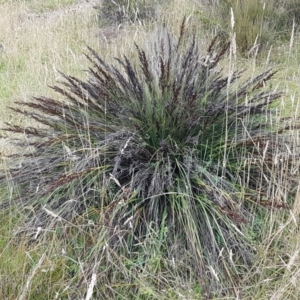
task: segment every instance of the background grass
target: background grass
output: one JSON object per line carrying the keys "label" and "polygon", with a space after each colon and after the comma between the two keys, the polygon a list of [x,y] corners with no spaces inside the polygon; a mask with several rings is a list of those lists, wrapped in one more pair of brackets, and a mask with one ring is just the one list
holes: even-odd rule
{"label": "background grass", "polygon": [[[151,40],[153,29],[166,22],[174,33],[178,33],[178,24],[184,15],[188,15],[189,25],[188,30],[195,32],[205,45],[219,27],[227,28],[225,35],[230,36],[230,14],[215,10],[208,13],[212,6],[206,6],[204,1],[173,0],[171,4],[159,3],[155,16],[155,21],[137,20],[101,26],[99,11],[90,6],[81,6],[73,1],[37,1],[1,1],[0,8],[3,16],[0,21],[0,37],[1,41],[0,58],[0,128],[6,122],[23,125],[31,125],[32,120],[18,116],[8,109],[17,100],[27,101],[33,96],[52,95],[52,91],[46,85],[52,85],[62,77],[56,70],[84,78],[88,63],[83,54],[86,50],[86,44],[98,51],[105,60],[110,61],[125,54],[134,59],[134,41],[141,43]],[[24,219],[18,208],[11,208],[1,212],[0,241],[0,298],[7,299],[76,299],[87,297],[87,293],[92,281],[92,275],[97,266],[96,258],[94,265],[90,263],[100,245],[99,210],[91,208],[84,215],[78,216],[70,223],[47,228],[47,232],[40,232],[24,229]],[[239,289],[235,291],[236,298],[245,299],[299,299],[300,289],[298,284],[300,273],[299,243],[300,239],[298,225],[300,199],[296,185],[293,189],[296,199],[290,199],[291,211],[272,210],[268,216],[263,212],[253,215],[248,233],[256,248],[255,263],[250,272],[242,274]],[[184,261],[185,255],[180,253],[183,259],[175,264],[171,261],[165,261],[160,255],[160,238],[167,233],[162,230],[159,235],[149,232],[144,251],[153,253],[143,272],[139,273],[139,263],[144,264],[143,255],[137,260],[124,262],[128,270],[115,269],[115,273],[109,274],[103,269],[93,291],[112,299],[200,299],[206,297],[201,282],[197,282]],[[299,37],[296,27],[292,36],[291,24],[283,19],[284,26],[278,31],[275,41],[273,36],[264,36],[265,46],[250,55],[239,54],[231,63],[246,67],[248,76],[271,66],[278,68],[279,72],[273,82],[274,87],[277,83],[286,94],[278,104],[278,113],[298,118],[299,74],[297,66],[299,62]],[[124,273],[132,277],[133,286],[108,285],[110,281],[100,276],[114,277]],[[12,198],[19,191],[13,186],[8,185],[0,193],[2,201]],[[21,150],[10,145],[7,138],[0,140],[0,153],[5,154]],[[170,289],[158,290],[155,274],[159,274],[158,280],[169,285]],[[248,50],[254,45],[253,36],[249,32],[249,42],[244,50]],[[264,19],[259,21],[259,34],[263,25],[268,26]],[[136,293],[132,293],[132,286],[139,287]],[[27,210],[35,214],[33,207],[27,206]],[[296,171],[299,165],[296,160],[293,165]],[[215,294],[214,299],[221,299],[221,295]],[[3,168],[6,160],[1,155]],[[298,1],[290,1],[289,5],[294,5]],[[99,10],[106,3],[99,3]],[[218,3],[209,3],[216,8]],[[280,36],[280,32],[283,27],[284,35]],[[34,239],[38,232],[40,239]],[[181,276],[183,269],[187,276]],[[235,18],[241,17],[236,11]],[[237,37],[237,47],[241,43]],[[282,181],[283,189],[286,182]],[[295,144],[298,138],[295,134]]]}

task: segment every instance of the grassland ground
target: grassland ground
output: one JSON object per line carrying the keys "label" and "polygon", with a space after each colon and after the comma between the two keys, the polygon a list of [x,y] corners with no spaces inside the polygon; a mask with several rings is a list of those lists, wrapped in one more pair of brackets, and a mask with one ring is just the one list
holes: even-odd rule
{"label": "grassland ground", "polygon": [[[0,299],[92,299],[92,295],[101,295],[107,299],[203,299],[208,297],[202,283],[197,280],[194,269],[186,264],[191,258],[188,253],[178,253],[177,260],[168,259],[162,255],[165,245],[161,242],[169,233],[166,227],[157,232],[151,226],[143,242],[143,250],[131,260],[112,251],[102,258],[106,263],[101,265],[97,251],[104,248],[101,227],[101,212],[99,207],[93,205],[83,213],[73,215],[71,221],[65,220],[56,212],[43,207],[44,216],[52,221],[47,227],[39,226],[28,228],[28,216],[34,220],[38,212],[35,207],[29,204],[25,207],[11,203],[10,207],[0,211]],[[153,39],[155,30],[166,24],[176,36],[180,30],[179,24],[186,15],[188,21],[187,31],[195,34],[204,46],[209,42],[221,23],[220,16],[209,17],[204,1],[181,0],[159,1],[155,20],[145,20],[102,27],[99,12],[104,1],[44,0],[21,1],[0,1],[2,16],[0,20],[0,128],[6,127],[6,123],[22,126],[37,125],[34,120],[15,113],[8,108],[16,106],[15,101],[29,102],[31,98],[43,95],[58,98],[57,94],[48,87],[63,79],[60,71],[85,80],[89,63],[84,54],[88,52],[87,45],[94,49],[108,63],[113,62],[115,57],[122,58],[124,54],[131,60],[138,60],[134,42],[146,48]],[[255,248],[255,259],[251,268],[241,272],[235,290],[211,292],[212,299],[298,299],[300,295],[299,279],[300,259],[299,255],[300,235],[298,227],[300,210],[300,194],[298,185],[291,186],[291,196],[284,194],[289,188],[289,183],[283,176],[277,178],[278,193],[289,203],[289,209],[255,208],[246,228],[240,228],[251,242],[251,247]],[[285,93],[273,106],[277,110],[278,118],[289,117],[297,121],[299,114],[299,51],[300,39],[297,28],[287,27],[290,32],[289,39],[283,39],[266,46],[259,52],[252,51],[249,55],[243,56],[237,52],[222,66],[225,71],[233,67],[246,68],[245,79],[272,67],[278,70],[271,83],[271,89]],[[11,159],[6,158],[7,154],[32,151],[31,145],[26,149],[10,144],[12,137],[7,135],[0,139],[0,167],[7,171],[7,178]],[[7,180],[7,185],[0,190],[0,204],[15,198],[21,192]],[[295,174],[299,171],[300,161],[296,160],[291,164]],[[299,134],[295,127],[294,145],[299,146]],[[219,281],[219,273],[212,268],[211,273]],[[175,253],[180,247],[175,242],[171,251]],[[291,129],[295,124],[289,123]],[[94,9],[99,4],[100,9]]]}

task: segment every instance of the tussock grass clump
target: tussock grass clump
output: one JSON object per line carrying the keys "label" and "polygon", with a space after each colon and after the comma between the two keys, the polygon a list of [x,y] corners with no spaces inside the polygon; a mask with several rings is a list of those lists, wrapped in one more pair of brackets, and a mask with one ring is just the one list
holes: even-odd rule
{"label": "tussock grass clump", "polygon": [[115,1],[109,0],[104,2],[99,6],[99,10],[100,20],[106,24],[113,25],[125,23],[130,23],[147,20],[154,18],[158,12],[160,6],[165,0],[152,1],[146,0],[119,0]]}
{"label": "tussock grass clump", "polygon": [[210,22],[213,27],[221,28],[225,34],[229,34],[232,30],[231,25],[231,9],[233,13],[235,22],[234,29],[239,52],[243,55],[252,55],[263,49],[269,48],[273,45],[281,45],[283,41],[287,41],[290,37],[293,27],[293,20],[297,28],[299,17],[299,0],[277,1],[269,1],[267,2],[259,0],[248,1],[246,0],[227,0],[212,4],[212,3],[207,4],[208,12],[205,12],[211,15],[210,19],[203,15],[203,17],[207,26]]}
{"label": "tussock grass clump", "polygon": [[34,101],[18,103],[12,110],[34,119],[40,127],[22,127],[11,125],[5,129],[9,133],[26,133],[26,142],[19,137],[15,142],[20,146],[31,146],[34,151],[13,156],[15,167],[11,166],[6,176],[1,176],[2,184],[9,180],[20,193],[14,200],[13,205],[32,207],[27,215],[29,228],[55,228],[56,224],[75,220],[91,211],[97,211],[98,240],[87,255],[87,262],[99,268],[101,285],[111,288],[98,288],[98,297],[112,297],[111,293],[118,293],[126,287],[133,294],[140,288],[143,276],[153,283],[158,294],[170,281],[166,280],[170,271],[175,269],[181,278],[195,275],[208,298],[211,294],[226,295],[232,294],[241,274],[252,262],[254,250],[244,231],[256,205],[286,208],[286,191],[290,190],[287,183],[282,191],[279,181],[290,176],[289,171],[282,173],[282,165],[287,167],[294,151],[287,135],[282,134],[291,127],[284,125],[279,129],[276,122],[277,115],[268,107],[281,96],[280,92],[266,90],[265,86],[275,73],[271,69],[244,81],[241,70],[227,74],[219,67],[227,56],[230,43],[220,43],[214,38],[205,52],[195,38],[185,35],[185,22],[182,22],[179,38],[172,36],[166,28],[161,29],[146,51],[136,46],[137,63],[125,57],[116,59],[116,65],[108,64],[91,48],[86,56],[92,65],[86,81],[62,74],[64,80],[52,89],[64,97],[63,101],[38,96]]}

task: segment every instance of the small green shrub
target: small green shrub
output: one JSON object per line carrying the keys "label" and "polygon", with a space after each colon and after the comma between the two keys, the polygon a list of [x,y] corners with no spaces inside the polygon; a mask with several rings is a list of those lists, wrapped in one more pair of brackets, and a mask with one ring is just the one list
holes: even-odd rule
{"label": "small green shrub", "polygon": [[[172,37],[164,27],[157,33],[153,45],[146,51],[136,45],[138,62],[131,62],[126,56],[116,60],[116,65],[107,64],[92,48],[86,56],[92,64],[86,82],[64,74],[64,82],[52,88],[64,97],[63,101],[41,96],[30,102],[17,102],[14,111],[34,119],[40,126],[23,128],[12,124],[5,130],[9,133],[25,133],[27,139],[16,138],[17,144],[24,147],[30,145],[35,151],[14,156],[15,167],[10,168],[9,175],[1,178],[2,185],[10,181],[21,193],[14,201],[14,205],[33,207],[27,215],[29,228],[55,227],[58,222],[71,222],[91,209],[98,212],[99,236],[87,255],[88,264],[98,265],[101,279],[100,286],[115,286],[116,291],[124,290],[124,281],[128,291],[138,291],[142,278],[157,290],[151,292],[155,298],[173,269],[183,278],[193,273],[200,281],[204,294],[230,294],[240,275],[252,262],[254,250],[243,231],[256,205],[286,207],[284,196],[293,177],[286,171],[282,174],[278,154],[287,165],[291,158],[286,149],[294,150],[285,132],[291,127],[278,128],[276,111],[268,108],[282,93],[267,90],[265,86],[275,73],[271,69],[245,81],[240,70],[228,75],[217,67],[226,56],[229,44],[219,43],[217,38],[213,39],[207,50],[203,50],[195,38],[185,35],[185,23],[182,22],[179,38]],[[103,298],[110,296],[111,290],[99,288],[97,296]]]}

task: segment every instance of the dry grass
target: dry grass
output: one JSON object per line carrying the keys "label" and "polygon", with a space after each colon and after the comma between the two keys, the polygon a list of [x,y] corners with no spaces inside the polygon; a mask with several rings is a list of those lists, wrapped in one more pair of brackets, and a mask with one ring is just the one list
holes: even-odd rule
{"label": "dry grass", "polygon": [[[100,29],[98,25],[97,11],[91,5],[75,5],[69,10],[62,6],[57,6],[55,11],[36,13],[36,6],[39,1],[6,1],[0,5],[3,16],[0,21],[0,87],[0,128],[3,128],[5,122],[24,124],[31,121],[21,119],[6,108],[12,105],[17,100],[27,100],[34,96],[52,93],[47,85],[52,85],[61,78],[58,70],[68,74],[73,74],[80,77],[85,76],[84,70],[87,63],[84,53],[87,45],[99,51],[108,60],[132,49],[133,45],[132,41],[138,37],[138,29],[140,34],[141,30],[137,28],[129,29],[124,28],[120,29],[111,27]],[[0,140],[0,152],[13,151],[5,140]],[[61,1],[62,5],[68,1]]]}
{"label": "dry grass", "polygon": [[86,44],[90,44],[94,47],[97,47],[97,39],[95,39],[97,32],[97,23],[93,9],[89,8],[67,15],[56,15],[52,18],[51,15],[39,15],[32,14],[29,3],[21,1],[1,4],[1,9],[3,16],[0,21],[1,43],[0,66],[1,66],[0,83],[1,87],[0,96],[0,109],[2,113],[0,125],[2,128],[4,122],[18,122],[10,112],[7,112],[6,107],[10,105],[17,99],[27,100],[34,95],[46,92],[47,86],[53,84],[59,77],[57,69],[67,72],[72,71],[78,71],[83,64],[83,52]]}

